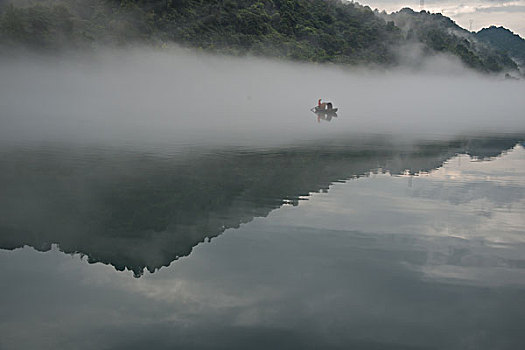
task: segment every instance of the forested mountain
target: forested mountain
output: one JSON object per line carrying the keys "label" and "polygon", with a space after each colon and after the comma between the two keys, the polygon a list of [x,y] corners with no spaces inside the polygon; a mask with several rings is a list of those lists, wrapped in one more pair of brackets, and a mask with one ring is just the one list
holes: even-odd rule
{"label": "forested mountain", "polygon": [[51,52],[64,49],[91,49],[104,46],[134,45],[138,43],[160,46],[171,43],[202,49],[208,51],[238,55],[257,55],[315,62],[392,65],[398,63],[399,48],[408,43],[416,42],[424,45],[426,53],[443,52],[458,56],[466,65],[481,71],[492,72],[517,70],[516,63],[505,53],[493,49],[487,44],[478,43],[472,34],[461,28],[448,18],[438,14],[431,14],[424,11],[418,13],[408,9],[389,15],[381,14],[357,3],[339,0],[119,0],[18,0],[15,5],[4,0],[0,4],[0,43],[3,50],[20,46]]}
{"label": "forested mountain", "polygon": [[1,27],[3,42],[14,42],[37,47],[41,49],[55,49],[68,44],[84,47],[99,43],[120,45],[140,41],[157,43],[172,42],[213,51],[234,54],[252,54],[320,62],[365,62],[386,63],[393,62],[394,58],[389,48],[401,39],[397,28],[378,17],[368,8],[353,3],[336,0],[263,0],[259,1],[237,0],[164,0],[160,1],[70,0],[44,1],[37,5],[26,7],[6,6],[3,12]]}
{"label": "forested mountain", "polygon": [[491,27],[483,29],[476,33],[476,38],[489,44],[507,54],[514,59],[519,62],[522,67],[525,63],[525,40],[518,35],[503,27],[499,27],[491,26]]}
{"label": "forested mountain", "polygon": [[465,65],[478,70],[492,72],[496,72],[509,69],[514,70],[518,69],[516,62],[509,57],[506,53],[494,48],[488,44],[477,40],[474,34],[462,28],[449,18],[439,13],[434,14],[424,11],[416,12],[408,8],[406,8],[388,15],[382,15],[382,17],[388,20],[393,20],[396,26],[401,29],[404,37],[408,42],[422,43],[427,52],[438,52],[451,54],[457,56]]}

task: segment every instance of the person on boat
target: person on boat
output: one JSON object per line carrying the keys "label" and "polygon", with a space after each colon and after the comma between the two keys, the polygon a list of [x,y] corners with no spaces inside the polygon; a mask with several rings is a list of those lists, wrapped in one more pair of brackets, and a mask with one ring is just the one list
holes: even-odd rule
{"label": "person on boat", "polygon": [[333,108],[333,104],[330,102],[322,102],[322,99],[319,99],[318,101],[318,105],[317,110],[332,110]]}

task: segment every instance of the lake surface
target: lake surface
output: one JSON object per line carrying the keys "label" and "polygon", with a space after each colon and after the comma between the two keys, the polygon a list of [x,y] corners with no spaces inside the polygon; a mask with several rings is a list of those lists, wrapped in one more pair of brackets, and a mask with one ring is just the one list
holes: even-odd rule
{"label": "lake surface", "polygon": [[[424,67],[387,71],[194,54],[184,49],[160,50],[135,48],[80,56],[0,58],[0,267],[0,350],[30,349],[525,349],[525,160],[524,83],[471,73],[445,57],[435,57]],[[307,110],[320,98],[333,103],[340,115],[318,117]]]}
{"label": "lake surface", "polygon": [[0,148],[0,267],[0,349],[350,349],[519,349],[525,347],[525,156],[524,134],[497,134],[403,141],[384,134],[360,134],[280,143],[276,146],[178,144],[134,145],[72,142],[5,142]]}

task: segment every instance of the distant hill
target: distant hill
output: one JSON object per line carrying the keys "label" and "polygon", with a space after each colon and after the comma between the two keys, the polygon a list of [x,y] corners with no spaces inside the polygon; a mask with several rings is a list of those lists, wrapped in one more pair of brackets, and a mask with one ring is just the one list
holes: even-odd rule
{"label": "distant hill", "polygon": [[481,44],[469,33],[444,16],[423,11],[418,13],[408,9],[389,15],[380,14],[354,2],[335,0],[150,0],[18,0],[9,4],[7,0],[0,0],[0,48],[22,47],[53,52],[64,49],[91,49],[102,46],[125,46],[140,43],[161,46],[168,43],[175,43],[208,51],[237,55],[255,55],[313,62],[327,62],[349,64],[396,65],[399,61],[398,48],[408,43],[417,42],[424,46],[428,55],[439,52],[457,56],[468,66],[483,72],[496,72],[516,70],[518,66],[506,53],[492,48],[490,44]]}
{"label": "distant hill", "polygon": [[504,70],[516,70],[518,67],[517,63],[508,55],[489,43],[484,42],[480,42],[474,34],[459,26],[449,18],[439,13],[434,14],[424,11],[416,12],[408,8],[406,8],[388,15],[383,15],[383,18],[393,20],[395,25],[401,29],[405,39],[409,42],[418,42],[423,44],[426,49],[435,52],[448,53],[459,57],[463,63],[472,68],[483,71],[492,72],[496,72]]}
{"label": "distant hill", "polygon": [[475,34],[476,38],[491,45],[499,50],[506,53],[519,62],[522,67],[525,65],[525,40],[518,35],[503,27],[498,27],[492,26],[488,28],[484,28]]}

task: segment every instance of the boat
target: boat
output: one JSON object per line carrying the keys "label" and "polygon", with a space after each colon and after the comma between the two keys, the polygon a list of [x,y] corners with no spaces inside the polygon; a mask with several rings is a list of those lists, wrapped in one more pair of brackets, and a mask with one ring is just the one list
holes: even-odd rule
{"label": "boat", "polygon": [[338,108],[322,108],[318,106],[316,106],[312,108],[311,107],[311,111],[317,114],[317,113],[322,114],[336,114],[336,113],[338,110]]}

